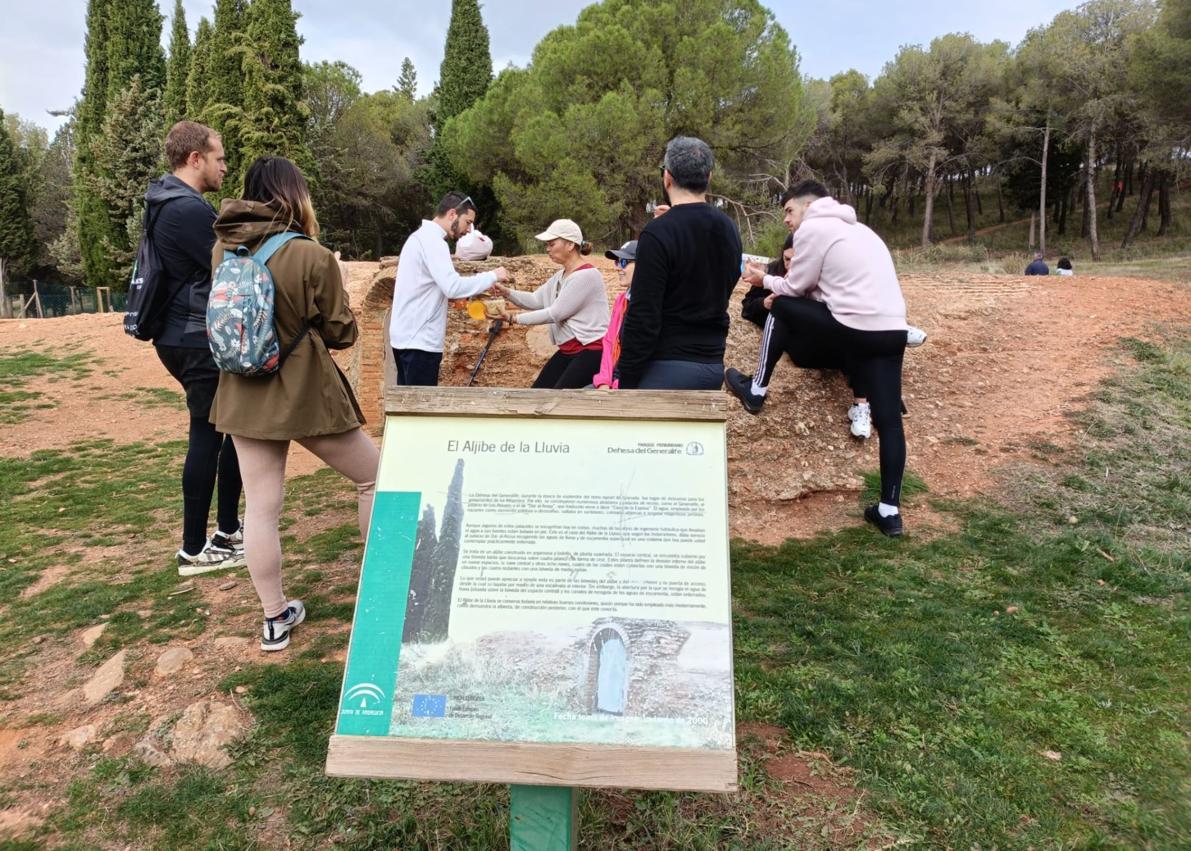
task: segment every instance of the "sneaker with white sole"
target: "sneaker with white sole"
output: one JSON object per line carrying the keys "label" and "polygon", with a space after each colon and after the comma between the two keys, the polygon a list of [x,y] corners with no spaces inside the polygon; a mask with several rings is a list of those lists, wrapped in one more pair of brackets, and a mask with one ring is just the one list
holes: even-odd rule
{"label": "sneaker with white sole", "polygon": [[853,436],[862,439],[868,439],[872,434],[871,406],[867,403],[859,403],[850,407],[848,411],[848,417],[851,422],[851,432]]}
{"label": "sneaker with white sole", "polygon": [[306,614],[303,603],[299,600],[290,600],[286,609],[281,615],[273,618],[266,618],[263,625],[261,647],[262,651],[279,651],[285,649],[290,644],[290,633],[292,629],[303,622]]}
{"label": "sneaker with white sole", "polygon": [[176,555],[178,566],[178,575],[183,576],[192,576],[215,571],[246,566],[243,552],[217,547],[209,542],[198,555],[191,555],[180,549]]}
{"label": "sneaker with white sole", "polygon": [[210,540],[211,544],[222,549],[228,549],[242,551],[244,546],[243,525],[242,522],[235,532],[229,534],[217,530]]}
{"label": "sneaker with white sole", "polygon": [[927,333],[922,329],[915,326],[907,326],[907,340],[906,345],[909,347],[918,347],[924,344],[927,339]]}

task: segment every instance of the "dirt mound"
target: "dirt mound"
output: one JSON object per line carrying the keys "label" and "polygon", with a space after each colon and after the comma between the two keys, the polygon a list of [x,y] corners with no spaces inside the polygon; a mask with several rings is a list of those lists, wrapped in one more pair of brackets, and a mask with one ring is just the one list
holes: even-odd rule
{"label": "dirt mound", "polygon": [[[1191,323],[1191,300],[1186,286],[1141,280],[1086,277],[1060,278],[937,273],[905,275],[902,282],[912,321],[930,333],[926,346],[907,352],[905,374],[909,468],[938,495],[971,496],[987,486],[990,471],[1042,440],[1063,445],[1073,438],[1067,415],[1110,368],[1106,351],[1121,336],[1144,336],[1155,323]],[[862,473],[878,469],[876,440],[856,441],[847,430],[848,390],[839,376],[796,370],[785,361],[778,367],[764,414],[753,418],[734,405],[728,424],[732,534],[768,543],[854,523]],[[118,315],[0,322],[0,346],[85,354],[92,374],[67,380],[46,374],[27,384],[54,404],[15,424],[0,424],[0,454],[19,455],[102,436],[121,441],[183,439],[187,414],[178,404],[147,406],[138,402],[175,387],[150,348],[123,335]],[[356,385],[373,428],[379,428],[383,385],[384,326],[392,297],[394,264],[348,263],[348,291],[362,327],[360,344],[336,356]],[[552,351],[544,329],[512,327],[496,337],[476,385],[527,387]],[[464,385],[488,336],[489,323],[470,320],[462,309],[450,310],[442,383]],[[757,356],[760,331],[738,317],[743,285],[734,295],[726,364],[751,373]],[[530,256],[457,264],[464,275],[505,264],[519,288],[528,289],[546,280],[556,268],[543,256]],[[295,447],[290,464],[291,475],[317,469],[318,461]],[[611,261],[592,257],[612,297],[619,285]]]}

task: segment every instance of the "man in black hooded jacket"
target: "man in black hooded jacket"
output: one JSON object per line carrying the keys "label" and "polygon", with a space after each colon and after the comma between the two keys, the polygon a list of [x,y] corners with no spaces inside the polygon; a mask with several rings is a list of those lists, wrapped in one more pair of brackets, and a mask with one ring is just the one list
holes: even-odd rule
{"label": "man in black hooded jacket", "polygon": [[[232,438],[219,434],[208,419],[220,375],[209,349],[206,326],[206,307],[211,285],[215,211],[202,194],[220,189],[226,170],[221,138],[214,130],[194,122],[182,121],[171,127],[164,146],[172,173],[152,181],[146,194],[147,229],[161,263],[161,283],[172,295],[163,328],[153,340],[159,359],[185,391],[190,420],[188,449],[183,469],[183,543],[177,554],[179,575],[192,575],[245,564],[238,508],[242,482]],[[212,497],[218,480],[217,532],[208,540],[207,527]]]}

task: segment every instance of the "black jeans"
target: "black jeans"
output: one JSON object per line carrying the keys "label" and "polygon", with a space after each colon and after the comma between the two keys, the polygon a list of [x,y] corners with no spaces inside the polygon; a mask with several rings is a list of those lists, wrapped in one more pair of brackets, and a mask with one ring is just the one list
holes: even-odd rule
{"label": "black jeans", "polygon": [[392,348],[397,368],[397,386],[437,386],[443,353],[412,349],[402,349]]}
{"label": "black jeans", "polygon": [[200,553],[207,541],[207,529],[213,493],[218,486],[217,525],[220,531],[231,534],[239,528],[238,510],[242,484],[237,455],[231,437],[220,434],[209,420],[210,410],[219,381],[219,372],[208,349],[166,346],[155,346],[159,359],[184,390],[190,417],[188,449],[182,472],[183,507],[183,550],[192,555]]}
{"label": "black jeans", "polygon": [[906,455],[904,431],[901,415],[901,378],[906,339],[905,330],[859,331],[837,321],[824,303],[805,298],[780,297],[775,300],[763,334],[760,360],[755,377],[761,386],[767,386],[782,352],[788,353],[797,367],[812,369],[841,369],[848,378],[856,396],[868,399],[879,442],[881,477],[881,501],[891,505],[899,505]]}
{"label": "black jeans", "polygon": [[584,350],[570,355],[559,350],[547,361],[532,386],[535,389],[577,389],[591,386],[594,377],[600,370],[602,355],[602,350]]}

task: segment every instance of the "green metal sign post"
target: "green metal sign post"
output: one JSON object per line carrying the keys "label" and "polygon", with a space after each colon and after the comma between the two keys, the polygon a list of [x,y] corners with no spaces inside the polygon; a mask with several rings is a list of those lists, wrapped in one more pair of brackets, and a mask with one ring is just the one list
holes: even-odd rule
{"label": "green metal sign post", "polygon": [[577,794],[575,788],[511,785],[510,790],[510,851],[577,851]]}

